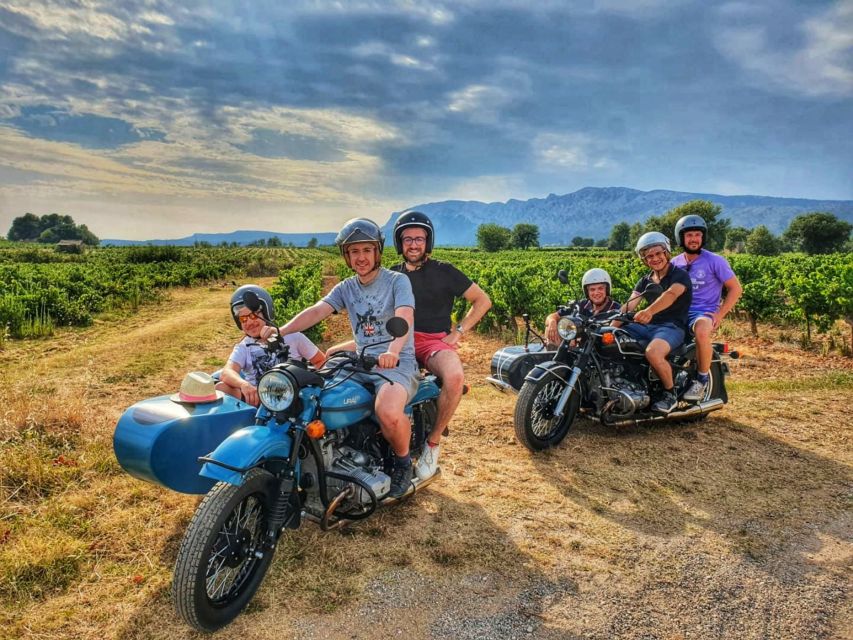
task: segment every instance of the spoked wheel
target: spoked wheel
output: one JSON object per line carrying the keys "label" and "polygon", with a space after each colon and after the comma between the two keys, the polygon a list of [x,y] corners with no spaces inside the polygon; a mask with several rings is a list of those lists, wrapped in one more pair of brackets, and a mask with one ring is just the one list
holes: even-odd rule
{"label": "spoked wheel", "polygon": [[176,560],[173,589],[173,599],[177,612],[188,624],[201,631],[213,631],[231,622],[250,601],[262,581],[274,554],[274,550],[265,548],[263,542],[267,527],[268,507],[267,497],[272,477],[268,472],[256,468],[247,473],[244,483],[240,487],[221,482],[214,486],[199,506],[184,537]]}
{"label": "spoked wheel", "polygon": [[579,395],[576,391],[571,394],[564,410],[563,416],[558,419],[554,414],[557,403],[566,385],[563,381],[551,375],[547,374],[537,381],[526,381],[521,388],[514,413],[514,424],[516,439],[531,451],[538,451],[559,444],[567,434],[579,408]]}

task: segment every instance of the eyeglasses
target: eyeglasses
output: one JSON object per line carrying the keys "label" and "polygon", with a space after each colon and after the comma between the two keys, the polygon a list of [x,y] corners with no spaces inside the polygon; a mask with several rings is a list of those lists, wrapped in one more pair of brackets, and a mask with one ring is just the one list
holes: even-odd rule
{"label": "eyeglasses", "polygon": [[261,316],[255,313],[250,313],[245,315],[239,315],[238,318],[241,324],[245,324],[252,320],[261,319]]}
{"label": "eyeglasses", "polygon": [[402,243],[405,245],[423,245],[426,241],[426,237],[414,237],[406,236],[402,238]]}

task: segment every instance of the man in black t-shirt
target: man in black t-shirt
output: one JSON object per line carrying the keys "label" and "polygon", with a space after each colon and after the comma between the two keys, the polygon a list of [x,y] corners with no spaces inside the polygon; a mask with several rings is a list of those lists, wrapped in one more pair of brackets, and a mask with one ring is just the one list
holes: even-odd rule
{"label": "man in black t-shirt", "polygon": [[[403,256],[404,262],[391,268],[407,275],[410,279],[415,299],[414,328],[415,350],[419,364],[440,378],[442,386],[438,402],[438,413],[434,426],[420,455],[415,472],[420,479],[431,477],[436,471],[441,437],[459,403],[463,392],[464,374],[461,361],[457,353],[458,343],[465,332],[472,330],[492,304],[486,293],[453,265],[430,258],[434,242],[434,230],[431,220],[422,212],[410,211],[399,215],[394,227],[394,241],[397,252]],[[455,299],[461,297],[471,303],[470,309],[456,325],[452,327],[451,314]]]}
{"label": "man in black t-shirt", "polygon": [[[658,413],[669,414],[677,405],[672,370],[666,358],[671,350],[679,347],[684,341],[692,295],[692,283],[686,271],[670,264],[671,252],[668,238],[660,232],[648,232],[639,238],[636,248],[637,254],[651,272],[639,280],[626,306],[626,311],[633,311],[644,296],[649,305],[634,315],[634,323],[626,325],[625,330],[637,339],[648,343],[644,354],[661,381],[664,391],[662,396],[651,408]],[[650,283],[659,284],[663,292],[657,294],[643,294]]]}

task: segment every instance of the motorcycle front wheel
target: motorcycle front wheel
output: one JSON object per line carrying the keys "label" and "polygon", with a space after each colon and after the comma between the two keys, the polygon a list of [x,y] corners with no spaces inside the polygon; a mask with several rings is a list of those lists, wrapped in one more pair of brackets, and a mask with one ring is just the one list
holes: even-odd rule
{"label": "motorcycle front wheel", "polygon": [[576,390],[571,394],[565,407],[563,416],[558,419],[554,414],[557,403],[567,383],[549,373],[535,381],[525,381],[521,388],[514,412],[514,422],[515,434],[518,441],[531,451],[539,451],[559,444],[566,436],[579,408],[579,395]]}
{"label": "motorcycle front wheel", "polygon": [[197,630],[210,632],[229,624],[251,600],[263,579],[274,554],[274,550],[265,547],[263,543],[267,527],[268,509],[268,494],[272,476],[262,469],[253,469],[247,473],[243,485],[237,486],[221,482],[211,489],[196,511],[181,544],[175,565],[173,589],[174,606],[181,618]]}

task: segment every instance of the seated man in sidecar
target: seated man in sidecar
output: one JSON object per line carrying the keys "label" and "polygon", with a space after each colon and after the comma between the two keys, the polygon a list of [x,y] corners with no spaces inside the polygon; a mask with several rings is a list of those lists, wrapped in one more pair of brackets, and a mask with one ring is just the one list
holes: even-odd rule
{"label": "seated man in sidecar", "polygon": [[[612,282],[608,272],[601,268],[594,268],[587,271],[583,276],[581,282],[585,298],[578,308],[579,312],[584,315],[594,315],[608,311],[619,310],[620,304],[611,297]],[[557,330],[558,320],[568,311],[555,311],[547,316],[545,327],[545,337],[549,346],[554,348],[561,342]]]}

